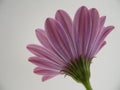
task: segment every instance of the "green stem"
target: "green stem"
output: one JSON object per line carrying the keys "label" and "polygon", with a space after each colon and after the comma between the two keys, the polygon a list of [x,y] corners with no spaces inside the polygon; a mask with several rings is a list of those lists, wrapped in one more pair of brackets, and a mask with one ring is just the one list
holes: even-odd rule
{"label": "green stem", "polygon": [[84,87],[85,85],[86,90],[93,90],[91,86],[89,79],[88,81],[83,82]]}

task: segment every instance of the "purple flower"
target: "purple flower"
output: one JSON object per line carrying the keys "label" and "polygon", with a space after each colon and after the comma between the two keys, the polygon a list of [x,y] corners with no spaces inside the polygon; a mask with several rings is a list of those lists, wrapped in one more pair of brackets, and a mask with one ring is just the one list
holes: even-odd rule
{"label": "purple flower", "polygon": [[[34,73],[39,74],[37,75],[42,75],[42,81],[44,81],[54,77],[60,74],[63,74],[71,76],[72,78],[78,82],[82,82],[84,84],[89,83],[90,73],[90,67],[91,61],[106,43],[105,39],[108,34],[114,29],[114,26],[109,26],[105,27],[104,25],[106,17],[107,16],[99,16],[99,15],[98,11],[94,8],[88,9],[84,6],[81,6],[77,11],[74,17],[73,22],[70,17],[65,11],[61,10],[57,11],[54,19],[52,18],[47,18],[45,22],[45,30],[40,29],[36,29],[36,35],[38,39],[42,45],[39,45],[31,44],[27,46],[28,50],[34,54],[35,56],[29,58],[29,61],[38,66],[34,69]],[[90,87],[86,90],[93,90]]]}

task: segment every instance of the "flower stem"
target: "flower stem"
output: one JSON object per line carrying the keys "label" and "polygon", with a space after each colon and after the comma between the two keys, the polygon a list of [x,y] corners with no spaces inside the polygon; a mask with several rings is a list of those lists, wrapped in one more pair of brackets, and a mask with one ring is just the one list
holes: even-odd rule
{"label": "flower stem", "polygon": [[85,86],[86,90],[93,90],[91,86],[89,79],[88,81],[84,81],[83,84]]}

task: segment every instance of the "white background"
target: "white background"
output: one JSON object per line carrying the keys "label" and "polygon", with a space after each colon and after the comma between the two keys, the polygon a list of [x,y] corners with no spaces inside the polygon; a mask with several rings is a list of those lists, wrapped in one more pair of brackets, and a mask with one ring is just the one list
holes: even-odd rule
{"label": "white background", "polygon": [[35,66],[27,61],[28,57],[32,55],[26,48],[26,45],[32,43],[37,43],[38,45],[38,41],[35,35],[35,31],[34,30],[39,27],[44,29],[44,22],[47,17],[54,17],[55,12],[59,9],[63,9],[67,11],[73,19],[73,17],[75,12],[80,6],[84,5],[88,7],[89,8],[94,7],[98,9],[100,13],[100,15],[105,15],[107,16],[107,20],[106,25],[110,25],[111,24],[115,26],[115,28],[106,39],[107,41],[107,45],[99,52],[91,65],[91,82],[93,89],[94,90],[120,90],[120,26],[120,0],[0,0],[0,90],[85,90],[85,89],[82,85],[77,83],[74,81],[69,77],[68,76],[64,78],[64,76],[60,75],[50,80],[45,82],[41,82],[41,76],[35,75],[32,71]]}

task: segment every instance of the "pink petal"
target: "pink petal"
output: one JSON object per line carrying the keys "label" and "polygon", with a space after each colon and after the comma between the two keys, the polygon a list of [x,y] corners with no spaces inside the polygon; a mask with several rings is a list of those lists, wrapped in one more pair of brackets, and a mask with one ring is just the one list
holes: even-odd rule
{"label": "pink petal", "polygon": [[106,17],[107,16],[101,16],[103,17],[99,18],[99,24],[97,36],[95,39],[93,48],[94,47],[95,47],[101,37],[100,37],[104,30],[102,29],[104,29],[104,25]]}
{"label": "pink petal", "polygon": [[56,19],[57,20],[61,23],[64,28],[64,30],[68,31],[67,32],[67,35],[68,33],[71,38],[72,36],[72,21],[70,17],[66,12],[62,10],[58,10],[55,17]]}
{"label": "pink petal", "polygon": [[67,36],[69,39],[68,38],[69,42],[68,40],[70,47],[70,49],[74,57],[73,59],[76,58],[75,55],[75,50],[73,42],[73,36],[72,31],[73,33],[72,25],[72,21],[69,15],[63,10],[58,10],[56,13],[55,17],[57,21],[61,22],[60,23],[63,27],[67,35]]}
{"label": "pink petal", "polygon": [[93,9],[89,10],[91,18],[91,23],[92,25],[90,29],[91,31],[90,40],[88,46],[88,51],[87,49],[88,54],[88,58],[89,58],[92,51],[94,47],[95,42],[95,38],[96,39],[100,29],[98,28],[99,22],[99,15],[98,11],[94,8],[91,8]]}
{"label": "pink petal", "polygon": [[46,58],[35,57],[31,57],[30,56],[29,61],[36,65],[40,67],[49,68],[57,70],[61,70],[62,67],[60,66],[63,66],[51,60]]}
{"label": "pink petal", "polygon": [[107,27],[105,28],[104,26],[103,30],[102,28],[100,33],[99,31],[98,37],[96,39],[96,43],[94,44],[94,48],[93,53],[100,44],[101,42],[102,44],[105,38],[114,28],[113,26],[109,26]]}
{"label": "pink petal", "polygon": [[109,26],[105,27],[100,37],[100,40],[104,40],[107,35],[114,29],[114,26]]}
{"label": "pink petal", "polygon": [[60,24],[58,24],[60,23],[55,20],[48,18],[46,21],[45,26],[47,34],[52,46],[55,50],[57,53],[58,54],[59,54],[61,58],[63,58],[64,61],[68,63],[69,61],[67,60],[70,60],[72,55],[71,52],[68,41],[68,39],[64,30]]}
{"label": "pink petal", "polygon": [[43,75],[42,80],[43,81],[45,81],[54,77],[60,74],[61,74],[60,71],[48,69],[41,69],[41,67],[37,67],[34,69],[34,73],[38,74],[39,75]]}
{"label": "pink petal", "polygon": [[59,57],[53,52],[49,50],[48,49],[41,46],[36,45],[32,44],[31,44],[27,46],[27,49],[37,56],[46,58],[52,60],[57,63],[63,65],[65,64],[61,58]]}
{"label": "pink petal", "polygon": [[100,37],[103,31],[105,21],[106,17],[107,16],[103,16],[99,18],[98,27],[95,39],[94,40],[92,48],[90,52],[89,53],[89,57],[92,58],[93,57],[95,52],[96,52],[96,49],[100,46],[98,45],[102,45],[99,43],[101,43],[99,39],[102,37]]}
{"label": "pink petal", "polygon": [[57,75],[46,75],[42,77],[42,81],[45,81],[52,78],[56,76]]}
{"label": "pink petal", "polygon": [[106,16],[102,16],[101,18],[100,16],[99,23],[100,21],[99,28],[100,29],[102,29],[104,27],[105,19],[106,21]]}
{"label": "pink petal", "polygon": [[35,73],[39,75],[43,75],[42,80],[43,81],[45,81],[54,77],[60,74],[60,72],[49,70],[45,69],[47,70],[43,69],[42,69],[38,67],[37,66],[34,70],[34,74]]}
{"label": "pink petal", "polygon": [[106,45],[106,41],[102,41],[104,42],[101,42],[99,46],[97,48],[93,53],[95,55],[101,50],[104,45]]}
{"label": "pink petal", "polygon": [[38,74],[39,75],[53,75],[51,76],[55,75],[60,74],[60,72],[52,70],[42,69],[43,70],[39,69],[39,67],[38,67],[34,69],[34,73]]}
{"label": "pink petal", "polygon": [[84,58],[84,54],[85,55],[87,50],[85,49],[87,49],[88,41],[90,37],[91,36],[87,34],[90,34],[90,29],[89,31],[90,27],[91,23],[90,24],[90,19],[88,9],[84,6],[80,8],[79,8],[76,13],[75,16],[74,21],[73,25],[74,23],[73,27],[75,28],[73,28],[74,30],[73,34],[74,32],[74,40],[76,44],[77,52],[80,57],[81,54]]}
{"label": "pink petal", "polygon": [[100,50],[106,43],[104,40],[107,35],[114,29],[114,26],[109,26],[107,27],[101,30],[103,31],[99,34],[101,35],[98,35],[98,39],[97,39],[93,49],[90,55],[90,56],[94,56],[95,53],[96,55],[99,50],[100,52]]}
{"label": "pink petal", "polygon": [[38,39],[42,44],[42,45],[51,50],[52,50],[49,42],[46,36],[46,34],[44,30],[38,28],[37,30],[36,28],[36,35]]}

